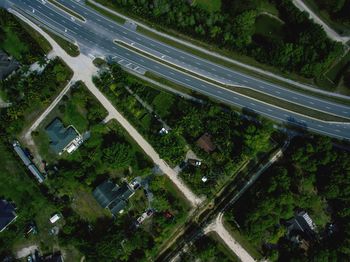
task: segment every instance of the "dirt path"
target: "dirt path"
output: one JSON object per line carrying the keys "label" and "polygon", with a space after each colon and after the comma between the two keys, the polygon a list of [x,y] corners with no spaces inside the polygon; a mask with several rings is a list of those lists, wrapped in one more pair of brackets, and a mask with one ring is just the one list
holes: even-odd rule
{"label": "dirt path", "polygon": [[[153,148],[138,132],[115,108],[112,104],[100,91],[92,82],[92,76],[97,74],[97,69],[93,64],[90,58],[81,54],[77,57],[71,57],[46,33],[40,28],[29,20],[14,10],[9,10],[15,15],[28,24],[46,38],[53,48],[55,54],[59,57],[72,69],[74,73],[72,81],[75,80],[79,80],[83,81],[92,94],[93,94],[109,113],[108,119],[116,119],[120,124],[139,145],[144,151],[153,161],[169,178],[178,188],[188,200],[192,206],[198,206],[203,200],[196,196],[184,183],[178,176],[178,175],[165,161],[160,158],[158,154]],[[39,117],[32,127],[32,128],[39,124],[45,116],[51,111],[54,105],[48,108],[43,115]],[[61,91],[61,95],[56,98],[53,104],[57,104],[63,95]],[[31,136],[31,132],[28,131],[26,135]]]}

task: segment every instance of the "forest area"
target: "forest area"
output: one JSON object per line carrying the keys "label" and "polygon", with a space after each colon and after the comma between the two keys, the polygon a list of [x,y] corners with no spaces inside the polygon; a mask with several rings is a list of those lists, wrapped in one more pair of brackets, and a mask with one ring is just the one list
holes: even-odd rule
{"label": "forest area", "polygon": [[[332,141],[328,138],[316,136],[310,139],[299,137],[293,139],[284,157],[270,168],[254,186],[226,215],[227,220],[234,226],[234,219],[241,225],[243,234],[265,255],[273,261],[348,261],[350,257],[350,216],[348,207],[350,203],[350,155],[348,151]],[[317,229],[316,238],[310,241],[310,246],[306,251],[291,242],[286,236],[287,232],[286,221],[290,219],[300,210],[305,210],[313,220]]]}
{"label": "forest area", "polygon": [[[206,100],[202,103],[184,99],[180,99],[174,94],[159,90],[122,70],[118,64],[111,64],[109,68],[94,79],[95,84],[139,131],[154,147],[161,157],[173,166],[181,165],[185,158],[186,153],[190,148],[202,159],[203,164],[199,167],[189,166],[182,171],[181,176],[192,188],[196,193],[211,196],[221,187],[226,180],[231,178],[245,161],[267,152],[272,148],[271,137],[274,131],[271,122],[256,115],[250,117],[239,114],[229,107]],[[198,140],[204,133],[209,133],[216,148],[213,152],[206,152],[197,145]],[[143,101],[153,108],[154,113],[150,113],[134,96],[142,97]],[[171,129],[168,134],[163,135],[159,133],[164,124],[159,119],[163,120]],[[201,179],[205,175],[208,180],[204,185]],[[130,94],[126,87],[135,94]]]}

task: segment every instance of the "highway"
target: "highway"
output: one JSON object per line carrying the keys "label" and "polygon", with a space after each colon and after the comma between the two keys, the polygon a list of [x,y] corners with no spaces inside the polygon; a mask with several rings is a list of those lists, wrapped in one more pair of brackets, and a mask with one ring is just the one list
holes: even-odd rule
{"label": "highway", "polygon": [[350,125],[345,123],[333,123],[309,118],[244,96],[167,66],[113,43],[115,39],[121,40],[152,54],[160,58],[203,76],[232,85],[248,86],[254,89],[297,104],[341,117],[350,119],[350,107],[326,101],[282,88],[275,85],[214,64],[146,37],[128,27],[120,25],[102,16],[79,2],[67,0],[58,1],[86,18],[86,22],[74,19],[68,14],[57,8],[53,5],[41,0],[7,0],[1,2],[0,5],[7,8],[11,7],[24,13],[29,17],[33,17],[60,34],[76,40],[82,53],[86,55],[112,57],[116,62],[127,63],[134,65],[198,92],[216,99],[224,103],[252,110],[271,119],[281,122],[288,122],[318,133],[342,139],[350,140]]}

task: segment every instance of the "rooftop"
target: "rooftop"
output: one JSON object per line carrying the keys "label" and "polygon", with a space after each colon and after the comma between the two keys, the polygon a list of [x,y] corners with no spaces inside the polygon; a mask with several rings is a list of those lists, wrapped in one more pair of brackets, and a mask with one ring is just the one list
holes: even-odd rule
{"label": "rooftop", "polygon": [[15,208],[12,204],[5,200],[0,200],[0,232],[2,232],[17,216],[15,213]]}
{"label": "rooftop", "polygon": [[79,137],[79,135],[76,130],[72,127],[65,128],[63,124],[60,119],[56,118],[45,128],[50,140],[50,146],[55,153],[59,154],[71,145],[72,141],[78,137]]}
{"label": "rooftop", "polygon": [[103,208],[108,208],[114,216],[118,213],[122,212],[126,205],[127,201],[135,192],[130,188],[128,184],[124,183],[120,187],[109,180],[107,180],[98,186],[93,192],[94,197]]}
{"label": "rooftop", "polygon": [[209,153],[215,150],[216,148],[216,147],[212,141],[212,136],[210,134],[206,133],[205,133],[196,141],[197,145],[206,152]]}
{"label": "rooftop", "polygon": [[14,59],[10,58],[4,51],[0,50],[0,80],[4,79],[4,78],[10,74],[19,67],[19,63]]}

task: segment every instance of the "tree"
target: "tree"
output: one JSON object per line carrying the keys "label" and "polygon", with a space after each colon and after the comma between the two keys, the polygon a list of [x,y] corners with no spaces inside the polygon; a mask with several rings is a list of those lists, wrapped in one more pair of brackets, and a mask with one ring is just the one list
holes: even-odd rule
{"label": "tree", "polygon": [[130,164],[133,158],[134,154],[134,153],[132,149],[129,145],[122,143],[115,143],[108,147],[103,150],[103,154],[102,159],[105,162],[113,168],[118,169],[127,168]]}

